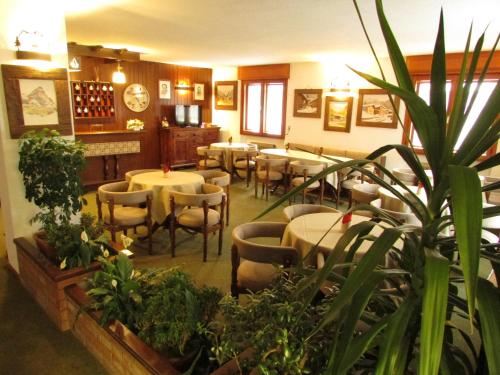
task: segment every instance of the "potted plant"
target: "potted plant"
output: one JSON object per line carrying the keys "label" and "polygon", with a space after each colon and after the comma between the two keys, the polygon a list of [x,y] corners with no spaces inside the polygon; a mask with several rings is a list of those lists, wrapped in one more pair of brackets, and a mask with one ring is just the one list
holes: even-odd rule
{"label": "potted plant", "polygon": [[95,273],[89,284],[90,289],[86,293],[94,299],[89,308],[101,311],[100,323],[104,326],[117,319],[124,324],[141,339],[157,352],[167,357],[175,368],[184,370],[195,362],[200,361],[208,369],[209,363],[208,353],[210,346],[207,337],[210,331],[209,326],[218,309],[218,303],[222,296],[216,288],[209,287],[197,288],[187,274],[176,268],[170,269],[156,269],[134,270],[131,261],[121,253],[114,262],[101,258],[102,270]]}
{"label": "potted plant", "polygon": [[[474,89],[473,82],[484,35],[480,37],[473,50],[469,54],[470,33],[460,74],[460,83],[448,114],[446,104],[446,79],[443,16],[441,16],[432,65],[430,105],[417,95],[401,51],[386,19],[381,0],[376,0],[377,14],[398,83],[397,85],[361,72],[356,72],[370,82],[403,100],[422,145],[425,158],[432,172],[433,183],[428,179],[422,163],[412,146],[388,145],[375,151],[365,159],[338,163],[286,194],[260,215],[278,207],[290,197],[326,175],[348,167],[360,172],[391,192],[411,208],[422,225],[408,225],[370,205],[360,205],[349,210],[371,210],[383,223],[368,221],[350,226],[332,251],[347,253],[344,264],[334,264],[335,257],[329,257],[321,270],[309,274],[291,294],[291,299],[302,303],[296,317],[306,319],[309,306],[326,280],[333,282],[336,288],[323,316],[307,336],[310,341],[328,327],[332,334],[323,347],[328,359],[321,373],[340,374],[363,372],[386,374],[486,373],[487,368],[491,374],[500,373],[500,359],[496,353],[499,345],[500,309],[499,288],[478,274],[480,259],[490,264],[498,281],[500,274],[500,256],[497,244],[481,243],[481,219],[500,215],[500,207],[482,207],[481,192],[498,188],[498,183],[481,187],[478,172],[497,166],[500,160],[496,154],[484,160],[478,160],[498,140],[499,130],[500,87],[498,83],[462,144],[457,142],[494,52],[490,53],[479,75],[479,82]],[[391,150],[396,150],[421,183],[424,199],[413,192],[388,170],[373,160]],[[363,241],[369,242],[370,249],[358,263],[353,261],[355,253]],[[371,164],[382,170],[388,180],[380,178],[364,167]],[[383,231],[380,236],[370,235],[371,229],[379,225]],[[380,267],[386,257],[390,258],[390,267]],[[286,353],[281,353],[280,361],[286,360]],[[297,373],[306,373],[300,367]],[[404,245],[395,246],[398,240]]]}

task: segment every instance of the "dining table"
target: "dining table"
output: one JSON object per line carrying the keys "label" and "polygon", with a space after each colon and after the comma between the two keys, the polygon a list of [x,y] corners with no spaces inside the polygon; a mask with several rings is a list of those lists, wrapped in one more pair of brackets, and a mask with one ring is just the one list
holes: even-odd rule
{"label": "dining table", "polygon": [[[353,159],[345,157],[330,155],[320,155],[298,150],[285,149],[275,148],[270,149],[263,149],[259,151],[262,154],[269,156],[281,158],[286,158],[292,161],[295,160],[317,162],[321,162],[327,167],[335,164],[339,162],[343,162],[348,161]],[[334,187],[337,187],[338,176],[339,170],[335,173],[331,173],[326,176],[326,181]],[[338,161],[331,160],[332,158],[338,160]]]}
{"label": "dining table", "polygon": [[224,150],[224,160],[225,168],[228,172],[232,170],[233,163],[232,152],[235,151],[257,151],[257,145],[248,143],[236,142],[219,142],[210,144],[210,149],[220,150]]}
{"label": "dining table", "polygon": [[[339,212],[337,213],[316,213],[303,215],[295,218],[288,224],[283,235],[282,241],[282,245],[291,246],[297,249],[301,257],[305,258],[312,249],[317,245],[318,251],[326,255],[333,255],[333,250],[338,241],[345,232],[342,225],[341,218],[345,213]],[[369,249],[372,243],[369,241],[364,241],[354,255],[354,261],[359,262]],[[350,225],[354,225],[371,219],[369,217],[353,214]],[[380,235],[383,231],[381,225],[387,225],[382,223],[373,228],[371,232],[374,236]],[[341,263],[344,259],[345,254],[335,254],[336,258],[335,263]],[[402,247],[402,240],[397,240],[396,245]],[[314,260],[309,260],[308,264],[314,264]],[[346,247],[347,250],[354,241]]]}
{"label": "dining table", "polygon": [[162,224],[170,213],[170,192],[174,191],[192,194],[201,192],[201,185],[205,182],[203,177],[196,173],[176,171],[170,171],[166,173],[162,171],[143,173],[133,176],[129,184],[128,191],[134,191],[148,189],[153,190],[152,209],[152,217],[155,223]]}

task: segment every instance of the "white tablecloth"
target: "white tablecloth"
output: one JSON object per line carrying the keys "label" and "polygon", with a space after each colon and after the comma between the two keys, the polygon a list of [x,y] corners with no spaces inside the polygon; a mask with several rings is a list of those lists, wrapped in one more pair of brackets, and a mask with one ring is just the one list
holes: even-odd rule
{"label": "white tablecloth", "polygon": [[243,143],[233,142],[231,144],[228,142],[220,142],[218,143],[212,143],[210,146],[211,149],[225,150],[225,153],[224,157],[226,170],[231,171],[232,169],[232,151],[242,151],[257,150],[257,146],[254,144]]}
{"label": "white tablecloth", "polygon": [[166,218],[170,213],[170,200],[169,191],[175,191],[189,193],[196,193],[201,190],[201,186],[204,182],[204,178],[200,175],[193,173],[172,171],[168,172],[168,177],[164,177],[163,171],[144,173],[133,176],[129,185],[129,191],[148,189],[153,190],[152,211],[152,216],[155,222],[159,223],[163,223]]}
{"label": "white tablecloth", "polygon": [[[280,149],[274,148],[276,149],[266,149],[260,150],[260,153],[270,156],[280,157],[287,158],[291,160],[297,160],[319,162],[323,163],[328,166],[335,164],[335,162],[327,158],[310,153],[302,151],[296,150],[292,150]],[[326,177],[326,181],[334,187],[337,188],[338,172],[336,173],[331,173]],[[329,155],[325,155],[328,157],[334,158],[342,162],[352,160],[351,158]]]}
{"label": "white tablecloth", "polygon": [[[327,233],[318,246],[318,250],[326,254],[330,253],[340,238],[344,233],[341,229],[342,225],[341,220],[329,231],[331,225],[341,217],[344,213],[314,213],[300,216],[292,220],[288,225],[283,236],[282,243],[283,245],[295,247],[304,258],[318,242],[325,233]],[[368,241],[364,241],[355,254],[354,261],[359,261],[368,250],[372,243]],[[363,221],[371,220],[367,217],[358,215],[352,215],[351,225],[357,224]],[[378,235],[382,233],[382,229],[377,226],[371,230],[372,234]],[[341,256],[335,261],[338,263],[343,261],[343,256]]]}

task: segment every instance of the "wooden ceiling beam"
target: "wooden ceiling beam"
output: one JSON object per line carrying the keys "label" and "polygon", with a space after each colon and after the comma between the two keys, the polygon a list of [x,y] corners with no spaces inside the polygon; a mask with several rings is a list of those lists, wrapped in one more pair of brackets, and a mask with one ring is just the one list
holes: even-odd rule
{"label": "wooden ceiling beam", "polygon": [[82,56],[93,57],[116,60],[136,62],[140,61],[140,53],[136,52],[129,51],[126,49],[120,49],[106,48],[101,45],[92,45],[94,46],[81,45],[74,42],[67,43],[69,55],[74,56]]}

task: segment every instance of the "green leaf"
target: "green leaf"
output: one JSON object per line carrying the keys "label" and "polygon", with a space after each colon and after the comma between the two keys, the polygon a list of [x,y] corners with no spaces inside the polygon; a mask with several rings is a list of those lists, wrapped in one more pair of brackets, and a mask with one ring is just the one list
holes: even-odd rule
{"label": "green leaf", "polygon": [[415,300],[411,298],[407,298],[398,309],[391,317],[388,322],[388,327],[382,339],[382,343],[379,355],[377,361],[377,366],[375,375],[396,374],[403,374],[403,372],[396,372],[396,368],[399,362],[406,362],[400,360],[406,358],[408,346],[404,344],[404,341],[408,340],[409,336],[407,330],[408,324],[413,315],[416,305]]}
{"label": "green leaf", "polygon": [[497,289],[491,283],[479,277],[478,284],[478,293],[477,293],[480,322],[482,337],[490,374],[500,374],[500,357],[498,354],[498,349],[500,346],[500,340],[499,336],[500,328],[500,295]]}
{"label": "green leaf", "polygon": [[437,251],[425,248],[424,289],[421,324],[420,343],[419,374],[433,375],[438,374],[442,351],[447,306],[449,267],[448,259],[441,256]]}
{"label": "green leaf", "polygon": [[452,213],[454,221],[457,243],[464,275],[464,279],[472,330],[472,317],[474,317],[476,289],[479,265],[479,253],[481,238],[482,217],[483,215],[481,190],[480,181],[476,171],[472,168],[457,166],[449,166],[449,172],[451,193]]}

